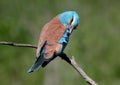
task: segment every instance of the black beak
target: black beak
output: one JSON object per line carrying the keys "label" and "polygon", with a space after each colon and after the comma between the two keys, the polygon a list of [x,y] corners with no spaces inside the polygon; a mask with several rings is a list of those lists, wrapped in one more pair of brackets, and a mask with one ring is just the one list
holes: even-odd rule
{"label": "black beak", "polygon": [[70,29],[70,34],[71,34],[74,28],[72,27],[74,26],[70,26],[69,31]]}

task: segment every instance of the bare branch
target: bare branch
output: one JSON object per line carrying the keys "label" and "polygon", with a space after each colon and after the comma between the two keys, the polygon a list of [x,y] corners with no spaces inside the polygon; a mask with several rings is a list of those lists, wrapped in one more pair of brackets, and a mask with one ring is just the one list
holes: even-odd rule
{"label": "bare branch", "polygon": [[19,47],[28,47],[33,48],[37,48],[37,46],[36,45],[26,44],[17,43],[11,42],[7,42],[4,41],[0,42],[1,45],[7,45]]}
{"label": "bare branch", "polygon": [[70,58],[71,62],[71,64],[76,70],[77,71],[78,71],[81,76],[85,79],[85,81],[91,85],[99,85],[94,81],[84,72],[80,66],[79,67],[75,60],[73,56],[71,60]]}
{"label": "bare branch", "polygon": [[64,53],[60,55],[60,57],[72,66],[84,79],[88,84],[93,85],[99,85],[87,75],[80,66],[79,67],[75,60],[73,56],[71,60],[65,53]]}
{"label": "bare branch", "polygon": [[[85,81],[91,85],[98,85],[95,81],[90,78],[82,69],[80,66],[79,67],[75,60],[73,56],[71,60],[68,56],[67,58],[67,55],[64,53],[60,55],[59,56],[73,67],[84,79]],[[7,45],[19,47],[26,47],[33,48],[37,48],[37,46],[36,45],[26,44],[16,43],[12,42],[8,42],[2,41],[4,42],[0,42],[1,45]]]}

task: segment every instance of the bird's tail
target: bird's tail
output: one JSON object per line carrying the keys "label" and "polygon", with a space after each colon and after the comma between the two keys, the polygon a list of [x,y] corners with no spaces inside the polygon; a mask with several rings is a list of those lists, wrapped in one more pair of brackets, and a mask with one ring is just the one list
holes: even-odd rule
{"label": "bird's tail", "polygon": [[40,55],[37,59],[34,64],[27,72],[30,73],[40,68],[44,61],[44,56],[45,50],[45,46],[47,42],[46,40],[42,47],[40,51]]}

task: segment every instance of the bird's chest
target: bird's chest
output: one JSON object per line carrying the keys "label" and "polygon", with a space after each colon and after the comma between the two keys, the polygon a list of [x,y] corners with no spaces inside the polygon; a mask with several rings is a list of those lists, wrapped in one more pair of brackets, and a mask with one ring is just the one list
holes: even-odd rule
{"label": "bird's chest", "polygon": [[67,29],[62,37],[63,38],[60,38],[59,42],[60,46],[59,53],[63,52],[68,43],[69,39],[69,34],[70,36],[69,29]]}

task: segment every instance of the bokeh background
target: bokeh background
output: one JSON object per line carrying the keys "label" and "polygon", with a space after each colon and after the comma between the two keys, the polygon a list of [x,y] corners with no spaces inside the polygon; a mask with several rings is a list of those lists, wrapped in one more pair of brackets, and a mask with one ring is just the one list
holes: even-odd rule
{"label": "bokeh background", "polygon": [[[46,23],[58,14],[65,11],[71,10],[75,10],[79,14],[81,21],[79,26],[77,30],[73,32],[72,37],[71,35],[69,44],[65,50],[68,56],[74,56],[77,62],[91,78],[101,85],[120,85],[120,0],[0,0],[0,41],[8,41],[12,42],[21,43],[37,44],[39,36],[41,29],[44,25]],[[35,58],[35,53],[36,49],[30,48],[17,47],[7,46],[0,45],[0,85],[88,85],[80,75],[68,64],[62,60],[58,57],[45,68],[42,68],[32,74],[28,74],[27,71],[34,62]]]}

